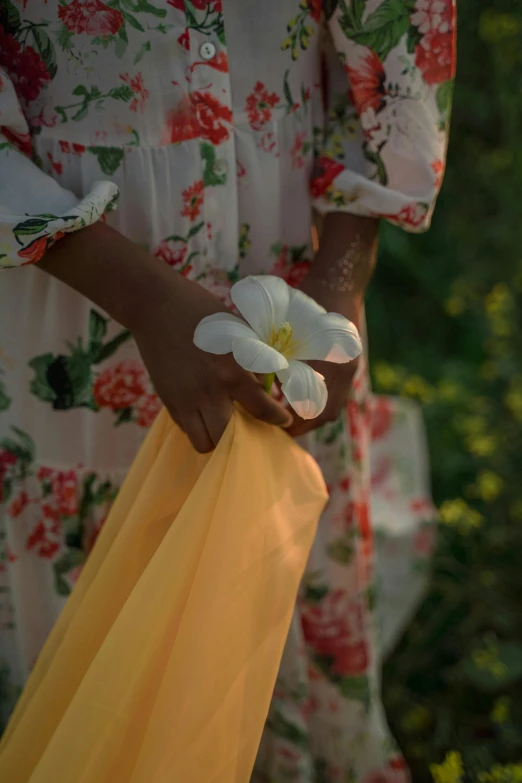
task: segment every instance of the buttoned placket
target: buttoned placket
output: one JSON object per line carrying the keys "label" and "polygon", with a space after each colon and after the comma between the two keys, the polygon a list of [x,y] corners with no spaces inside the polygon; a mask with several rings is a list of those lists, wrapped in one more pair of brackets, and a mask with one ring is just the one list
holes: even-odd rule
{"label": "buttoned placket", "polygon": [[[229,138],[217,145],[206,139],[200,139],[200,178],[204,183],[204,198],[202,210],[206,224],[211,224],[212,230],[199,233],[201,249],[206,258],[206,264],[231,271],[237,266],[238,258],[239,234],[235,143],[233,123],[225,123],[229,133]],[[212,66],[220,55],[222,62],[227,53],[227,47],[212,33],[208,36],[197,30],[189,28],[191,75],[190,91],[202,95],[209,94],[232,112],[232,95],[229,72]],[[196,101],[196,112],[200,111]]]}

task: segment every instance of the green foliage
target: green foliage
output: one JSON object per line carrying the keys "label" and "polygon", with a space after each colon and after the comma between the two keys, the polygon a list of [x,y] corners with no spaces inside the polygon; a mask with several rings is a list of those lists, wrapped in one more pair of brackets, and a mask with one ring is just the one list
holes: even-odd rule
{"label": "green foliage", "polygon": [[430,233],[417,238],[390,228],[385,228],[379,267],[369,295],[368,314],[375,387],[377,391],[410,395],[422,402],[429,433],[435,499],[441,510],[440,534],[430,591],[399,647],[386,665],[383,690],[390,722],[410,762],[416,783],[433,780],[448,783],[521,779],[522,739],[522,578],[519,565],[522,555],[522,328],[522,258],[520,238],[522,191],[522,99],[522,7],[511,0],[459,0],[459,56],[447,174]]}

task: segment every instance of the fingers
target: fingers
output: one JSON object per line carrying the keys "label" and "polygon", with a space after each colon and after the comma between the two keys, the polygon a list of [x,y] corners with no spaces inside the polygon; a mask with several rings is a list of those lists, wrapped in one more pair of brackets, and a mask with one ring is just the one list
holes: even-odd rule
{"label": "fingers", "polygon": [[233,389],[233,396],[251,415],[260,420],[277,426],[288,427],[293,423],[293,415],[267,394],[259,383],[252,378],[249,377]]}
{"label": "fingers", "polygon": [[198,410],[184,416],[180,417],[180,426],[187,435],[196,451],[203,454],[212,451],[215,445],[209,433],[202,415]]}
{"label": "fingers", "polygon": [[201,414],[207,431],[214,447],[218,444],[227,426],[232,414],[233,407],[231,399],[223,399],[213,403],[210,401],[201,407]]}

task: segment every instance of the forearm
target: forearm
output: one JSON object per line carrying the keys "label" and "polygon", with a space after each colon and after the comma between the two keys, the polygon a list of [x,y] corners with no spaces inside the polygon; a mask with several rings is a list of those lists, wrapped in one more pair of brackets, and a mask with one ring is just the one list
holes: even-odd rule
{"label": "forearm", "polygon": [[346,213],[335,212],[326,215],[324,222],[318,250],[309,274],[303,282],[302,289],[321,303],[327,309],[339,312],[358,324],[365,290],[374,269],[378,242],[379,220]]}
{"label": "forearm", "polygon": [[121,324],[132,329],[135,320],[147,305],[147,309],[160,305],[167,282],[171,288],[177,276],[161,262],[105,224],[99,222],[89,227],[65,236],[50,249],[37,266],[73,288],[96,304]]}

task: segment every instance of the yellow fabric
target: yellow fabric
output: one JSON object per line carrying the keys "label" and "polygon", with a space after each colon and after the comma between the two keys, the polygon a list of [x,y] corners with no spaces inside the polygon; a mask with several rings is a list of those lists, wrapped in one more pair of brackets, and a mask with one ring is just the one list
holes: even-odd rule
{"label": "yellow fabric", "polygon": [[299,583],[327,495],[321,472],[313,459],[279,429],[262,424],[236,411],[217,449],[210,455],[198,455],[163,411],[156,422],[133,465],[79,581],[37,663],[0,745],[0,781],[7,783],[248,783],[269,705]]}

